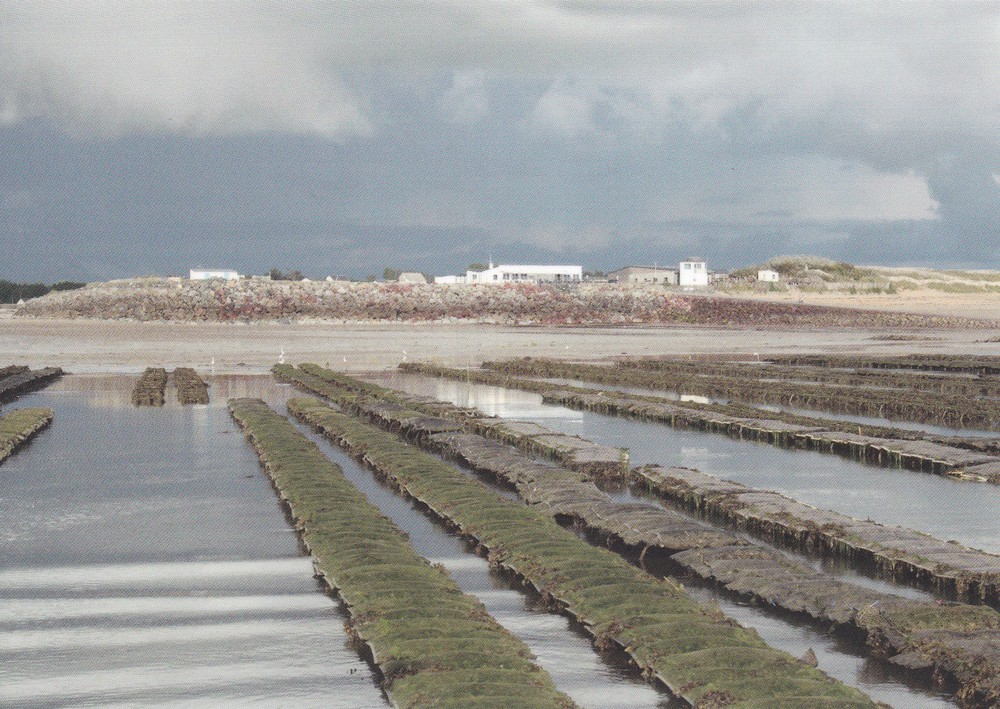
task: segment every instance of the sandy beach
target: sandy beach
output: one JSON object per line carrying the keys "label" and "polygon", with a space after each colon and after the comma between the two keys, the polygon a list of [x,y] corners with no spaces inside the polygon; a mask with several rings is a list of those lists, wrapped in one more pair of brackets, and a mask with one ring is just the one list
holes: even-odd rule
{"label": "sandy beach", "polygon": [[884,330],[846,329],[734,329],[687,327],[584,328],[580,327],[511,327],[475,324],[413,324],[397,323],[353,325],[320,322],[280,324],[273,322],[246,324],[147,322],[40,319],[0,316],[0,363],[19,363],[33,367],[59,366],[71,372],[137,372],[148,366],[191,366],[223,373],[265,372],[282,357],[289,363],[312,361],[343,371],[367,371],[393,368],[402,361],[424,361],[453,366],[474,366],[485,360],[527,356],[559,357],[591,361],[621,355],[829,352],[1000,354],[999,328]]}
{"label": "sandy beach", "polygon": [[1000,293],[950,293],[927,288],[900,292],[895,294],[883,293],[878,294],[866,293],[851,294],[843,291],[813,292],[803,291],[793,288],[786,292],[770,293],[757,295],[740,292],[739,297],[786,303],[800,303],[824,306],[854,308],[876,311],[926,315],[965,317],[1000,323]]}

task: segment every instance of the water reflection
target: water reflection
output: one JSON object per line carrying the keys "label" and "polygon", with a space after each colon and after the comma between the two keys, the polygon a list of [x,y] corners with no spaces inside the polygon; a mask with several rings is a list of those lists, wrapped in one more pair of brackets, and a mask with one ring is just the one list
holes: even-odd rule
{"label": "water reflection", "polygon": [[353,484],[363,491],[367,498],[407,534],[417,553],[443,566],[465,592],[477,596],[498,622],[524,641],[536,656],[538,664],[550,673],[557,687],[584,707],[678,707],[684,705],[671,703],[670,697],[646,684],[621,656],[619,666],[601,660],[582,630],[573,628],[570,620],[548,611],[537,597],[512,588],[512,582],[492,572],[486,560],[476,555],[466,542],[430,519],[409,502],[376,481],[370,472],[361,469],[355,461],[301,424],[299,429],[313,439],[326,455],[340,466]]}
{"label": "water reflection", "polygon": [[[558,415],[568,410],[562,407],[542,405],[540,395],[514,390],[502,390],[504,406],[495,406],[497,387],[397,373],[364,377],[386,386],[467,406],[493,410],[497,415],[513,417],[508,412],[528,413],[520,418],[537,421],[553,429],[578,435],[610,445],[629,447],[633,462],[664,462],[658,459],[676,446],[675,456],[686,447],[689,459],[697,458],[703,462],[714,459],[728,468],[735,459],[747,458],[747,450],[766,450],[789,455],[804,452],[786,451],[757,445],[734,452],[717,451],[716,442],[742,443],[710,434],[689,432],[699,444],[678,443],[671,436],[677,432],[664,426],[611,418],[583,412],[572,412],[572,417]],[[726,614],[758,632],[769,645],[800,657],[810,646],[817,655],[820,669],[841,681],[860,688],[875,699],[899,707],[931,708],[956,706],[950,695],[929,685],[914,686],[911,678],[903,680],[899,672],[884,663],[867,657],[864,648],[838,637],[820,632],[813,625],[789,620],[719,594],[716,590],[689,583],[687,588],[699,599],[717,602]],[[857,576],[853,571],[829,563],[823,566],[827,571],[876,589],[916,598],[927,596],[920,592]],[[831,461],[836,465],[850,462],[810,453],[818,459],[817,467]],[[801,474],[801,467],[784,462],[781,469],[792,476]],[[547,409],[545,418],[531,416],[532,409]],[[637,499],[628,491],[615,494],[620,498]]]}
{"label": "water reflection", "polygon": [[778,405],[754,404],[756,408],[768,411],[784,412],[795,415],[809,417],[817,417],[866,425],[915,431],[944,436],[954,436],[974,438],[999,438],[1000,434],[996,431],[990,431],[978,429],[958,428],[878,417],[870,417],[852,414],[838,414],[808,409]]}
{"label": "water reflection", "polygon": [[894,679],[894,670],[884,662],[859,656],[863,649],[854,643],[831,635],[818,635],[808,627],[791,624],[774,617],[765,616],[748,604],[718,597],[705,589],[687,587],[692,595],[703,600],[714,599],[725,614],[743,624],[755,628],[771,645],[779,647],[796,657],[801,657],[811,648],[815,653],[820,669],[837,678],[851,677],[855,684],[875,700],[886,702],[899,709],[934,709],[956,706],[948,696],[934,688],[930,676],[920,688],[901,688],[898,679]]}
{"label": "water reflection", "polygon": [[[535,420],[557,431],[581,436],[600,443],[629,449],[632,466],[653,463],[665,466],[688,467],[754,487],[775,490],[794,499],[855,517],[918,530],[944,540],[954,540],[971,547],[1000,554],[1000,489],[912,471],[876,467],[814,451],[781,449],[767,444],[733,439],[722,435],[690,429],[673,429],[663,424],[624,419],[587,412],[563,416],[567,408],[542,404],[540,394],[464,382],[395,373],[380,382],[392,387],[461,404],[494,409],[499,416],[508,417]],[[498,408],[491,403],[500,390],[506,405]],[[544,415],[535,417],[532,411],[543,411]]]}
{"label": "water reflection", "polygon": [[[839,414],[821,410],[800,408],[790,406],[759,403],[750,403],[749,405],[762,411],[783,412],[799,416],[851,422],[858,424],[925,432],[937,435],[982,438],[995,438],[1000,437],[997,431],[942,426],[909,421],[852,414]],[[671,390],[631,387],[558,378],[529,378],[539,381],[577,388],[612,391],[643,396],[653,396],[675,401],[705,404],[725,404],[729,401],[723,398],[684,394]]]}
{"label": "water reflection", "polygon": [[256,458],[232,422],[216,388],[210,406],[181,407],[171,395],[162,409],[134,408],[129,398],[136,376],[67,376],[48,389],[19,398],[15,406],[49,406],[56,411],[53,425],[0,469],[3,486],[0,520],[0,706],[199,704],[369,707],[387,705],[368,668],[348,642],[339,605],[319,591],[310,560],[303,556]]}
{"label": "water reflection", "polygon": [[674,390],[641,388],[561,378],[549,378],[527,377],[532,380],[555,384],[561,386],[567,386],[585,389],[612,391],[645,396],[653,396],[673,401],[698,403],[699,404],[724,404],[729,403],[727,399],[694,394],[686,394]]}

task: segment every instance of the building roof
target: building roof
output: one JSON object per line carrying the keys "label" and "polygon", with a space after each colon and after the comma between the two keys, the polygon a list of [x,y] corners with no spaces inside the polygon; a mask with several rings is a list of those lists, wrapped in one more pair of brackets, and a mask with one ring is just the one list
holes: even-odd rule
{"label": "building roof", "polygon": [[653,267],[649,266],[627,266],[610,273],[619,273],[629,271],[660,272],[676,271],[676,268],[665,266],[662,267],[658,266]]}

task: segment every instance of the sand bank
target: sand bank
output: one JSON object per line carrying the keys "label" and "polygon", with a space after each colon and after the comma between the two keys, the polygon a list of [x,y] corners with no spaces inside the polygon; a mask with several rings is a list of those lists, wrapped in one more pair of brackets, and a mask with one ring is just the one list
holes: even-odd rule
{"label": "sand bank", "polygon": [[396,323],[352,325],[317,322],[282,324],[267,322],[248,324],[145,322],[16,318],[0,318],[0,364],[19,363],[34,367],[61,366],[71,372],[140,372],[148,366],[211,368],[214,359],[215,372],[265,372],[284,355],[287,362],[313,361],[341,371],[366,371],[392,368],[402,361],[425,361],[450,366],[478,365],[483,360],[522,356],[573,358],[588,361],[624,354],[632,355],[722,353],[863,352],[898,354],[917,352],[940,352],[956,354],[1000,354],[1000,342],[987,342],[1000,336],[1000,323],[996,329],[886,330],[868,329],[730,329],[699,327],[626,327],[622,328],[522,327],[475,324],[416,324]]}

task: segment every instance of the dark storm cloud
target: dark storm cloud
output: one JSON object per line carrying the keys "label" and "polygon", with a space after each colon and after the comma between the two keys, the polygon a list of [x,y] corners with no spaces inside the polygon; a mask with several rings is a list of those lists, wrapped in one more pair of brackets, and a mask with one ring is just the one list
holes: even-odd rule
{"label": "dark storm cloud", "polygon": [[481,259],[575,261],[592,268],[671,260],[697,252],[720,266],[740,265],[779,253],[804,252],[881,263],[915,260],[996,266],[1000,115],[1000,21],[993,3],[862,3],[456,2],[398,2],[387,3],[158,3],[154,8],[127,3],[0,4],[0,223],[5,256],[1,278],[91,278],[183,271],[191,265],[226,265],[249,272],[298,267],[311,275],[380,273],[385,264],[443,273]]}

